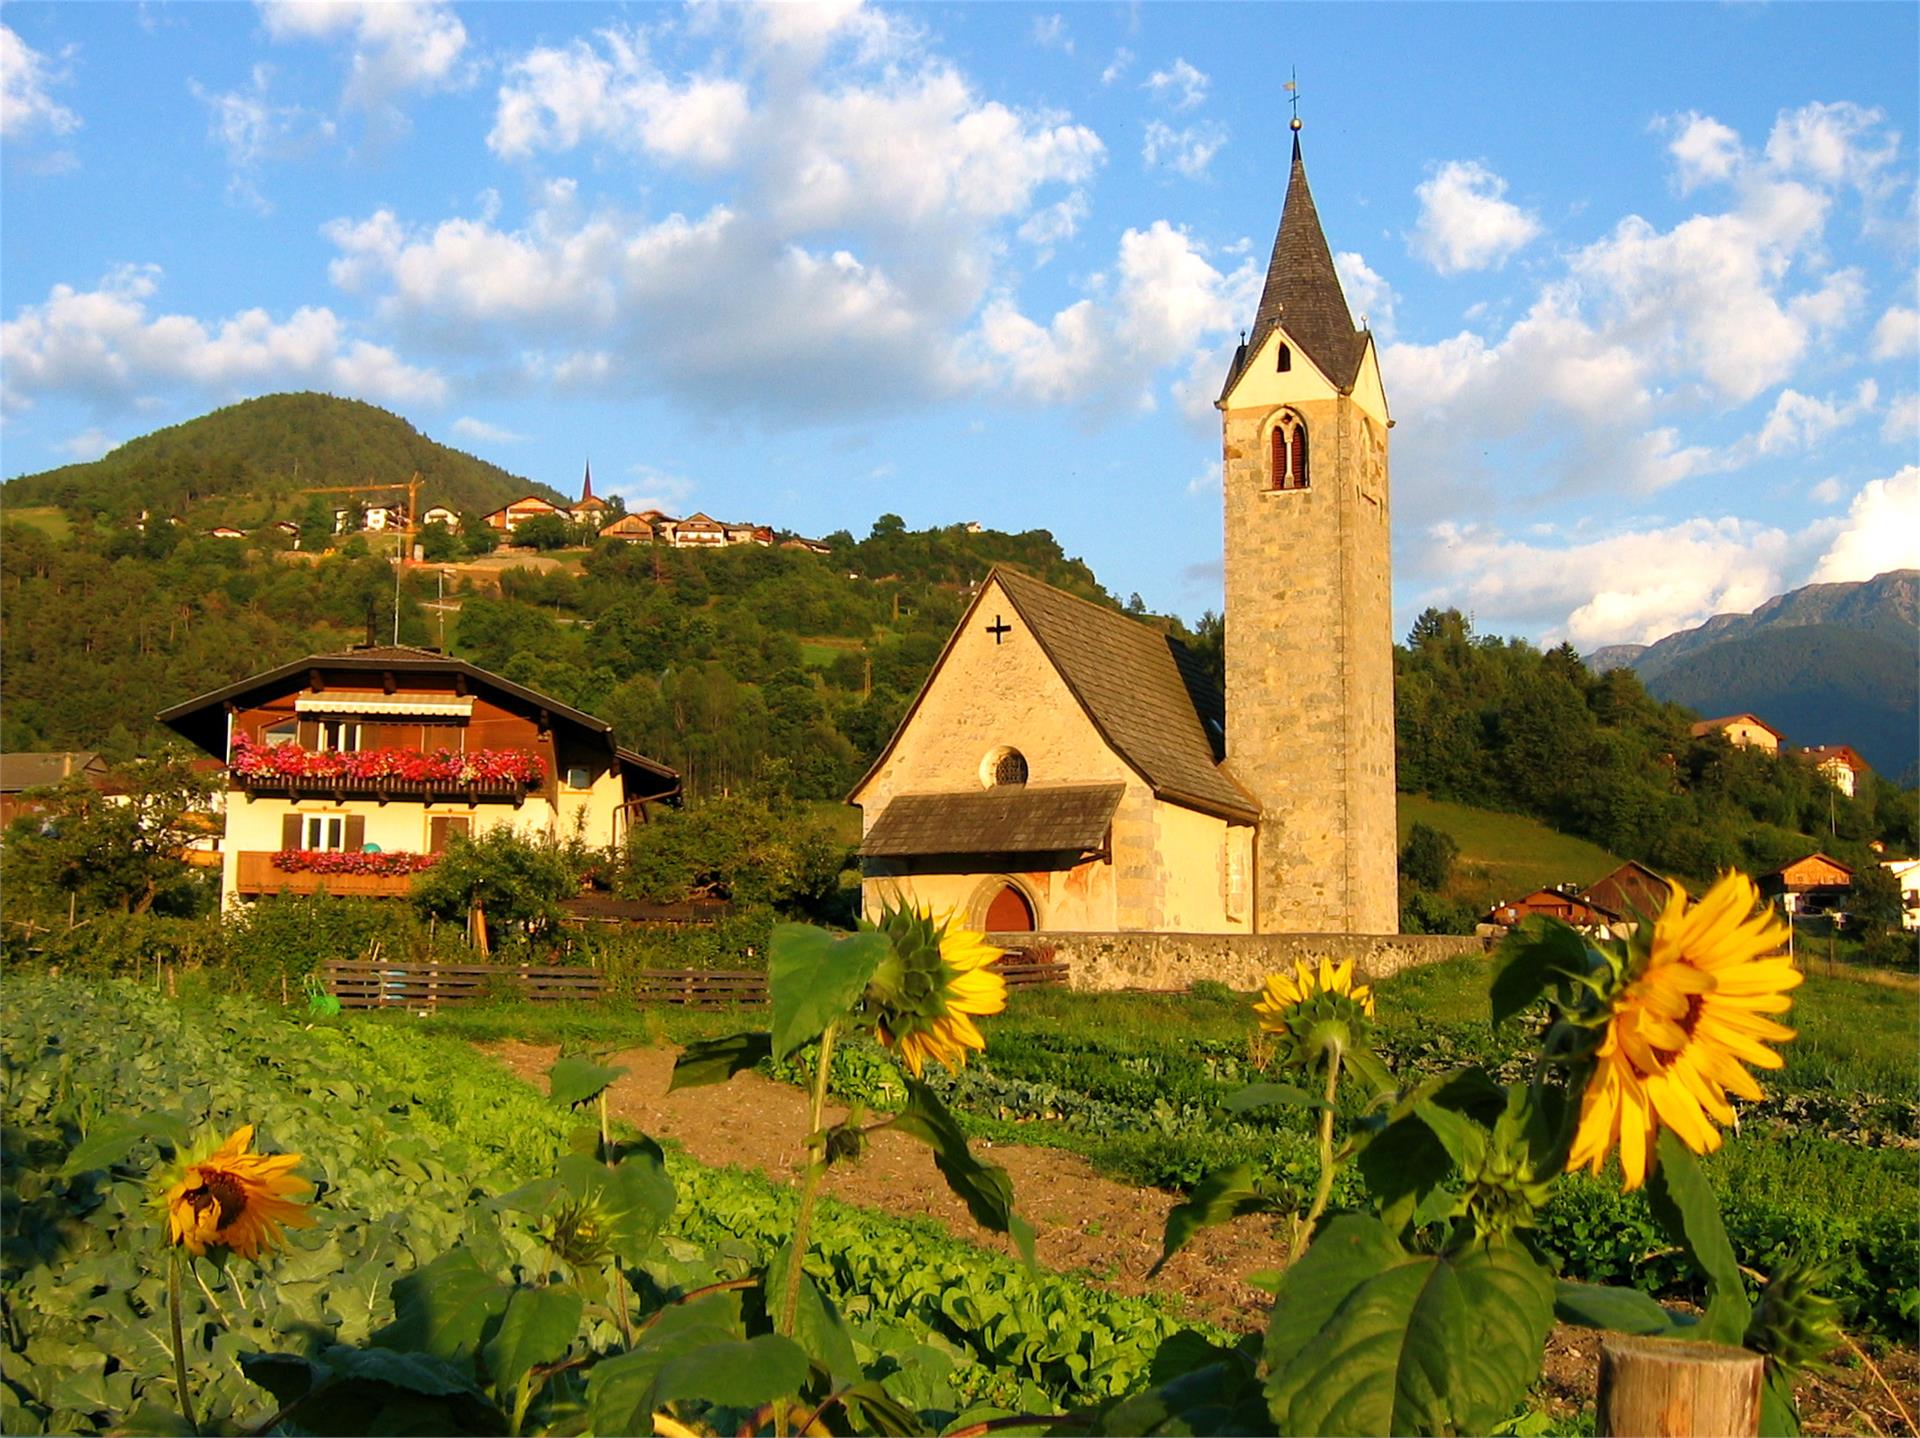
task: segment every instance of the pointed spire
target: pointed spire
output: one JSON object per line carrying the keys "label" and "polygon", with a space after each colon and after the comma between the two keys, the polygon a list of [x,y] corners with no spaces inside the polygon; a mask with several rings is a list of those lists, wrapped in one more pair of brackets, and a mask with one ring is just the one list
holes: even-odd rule
{"label": "pointed spire", "polygon": [[590,457],[586,462],[582,491],[579,503],[584,503],[593,498],[590,462]]}
{"label": "pointed spire", "polygon": [[[1296,118],[1291,123],[1293,141],[1289,183],[1262,296],[1245,353],[1249,359],[1254,355],[1279,324],[1319,368],[1342,389],[1352,384],[1365,345],[1353,323],[1307,181]],[[1237,379],[1241,363],[1236,363],[1227,385]]]}

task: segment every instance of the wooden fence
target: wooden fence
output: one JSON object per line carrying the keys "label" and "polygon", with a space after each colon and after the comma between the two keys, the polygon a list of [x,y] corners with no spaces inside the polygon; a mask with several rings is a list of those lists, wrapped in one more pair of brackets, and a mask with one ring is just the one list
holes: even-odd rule
{"label": "wooden fence", "polygon": [[[489,964],[411,964],[361,960],[327,962],[321,969],[322,984],[347,1008],[403,1007],[428,1009],[500,999],[515,999],[539,1002],[599,999],[610,995],[606,977],[600,970],[582,967],[548,967]],[[632,976],[631,1000],[641,1003],[660,1003],[706,1009],[763,1004],[769,1001],[765,971],[683,970],[642,970]],[[997,966],[1010,988],[1065,985],[1069,969],[1067,963],[1002,959]]]}

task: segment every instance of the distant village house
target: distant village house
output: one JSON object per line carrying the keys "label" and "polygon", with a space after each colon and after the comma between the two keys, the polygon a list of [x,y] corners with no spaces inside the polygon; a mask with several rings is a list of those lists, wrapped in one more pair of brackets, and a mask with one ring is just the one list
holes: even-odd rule
{"label": "distant village house", "polygon": [[1737,747],[1752,747],[1771,753],[1777,753],[1786,736],[1751,712],[1699,721],[1690,727],[1691,736],[1697,738],[1718,734]]}
{"label": "distant village house", "polygon": [[1797,752],[1807,760],[1845,796],[1851,798],[1856,795],[1859,777],[1867,773],[1870,767],[1860,755],[1848,745],[1808,747]]}

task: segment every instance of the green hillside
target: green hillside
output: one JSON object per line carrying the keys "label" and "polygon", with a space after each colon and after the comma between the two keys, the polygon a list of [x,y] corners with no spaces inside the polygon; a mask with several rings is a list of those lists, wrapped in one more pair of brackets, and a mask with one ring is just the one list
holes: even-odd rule
{"label": "green hillside", "polygon": [[196,523],[256,523],[271,516],[297,517],[306,501],[294,493],[303,488],[365,483],[404,484],[416,471],[422,478],[421,505],[443,503],[461,512],[492,510],[530,491],[557,502],[569,496],[427,438],[401,417],[364,402],[314,393],[270,394],[129,441],[100,459],[9,479],[0,491],[5,507],[57,506],[110,519],[128,519],[144,508],[156,514],[191,515]]}
{"label": "green hillside", "polygon": [[1650,693],[1711,715],[1752,711],[1788,735],[1793,746],[1849,744],[1885,776],[1910,779],[1920,755],[1920,696],[1912,635],[1862,630],[1824,623],[1763,630],[1743,638],[1728,639],[1673,661],[1644,680]]}
{"label": "green hillside", "polygon": [[1554,830],[1534,819],[1411,794],[1401,794],[1398,799],[1399,838],[1403,844],[1417,821],[1449,835],[1460,847],[1449,895],[1483,908],[1537,889],[1563,883],[1591,884],[1620,865],[1622,859],[1596,844]]}

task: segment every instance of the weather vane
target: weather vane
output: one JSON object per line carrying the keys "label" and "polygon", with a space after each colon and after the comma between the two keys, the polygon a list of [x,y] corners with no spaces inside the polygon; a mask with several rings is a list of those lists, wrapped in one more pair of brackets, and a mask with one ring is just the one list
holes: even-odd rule
{"label": "weather vane", "polygon": [[1292,70],[1292,78],[1284,84],[1284,89],[1289,95],[1293,113],[1290,122],[1290,128],[1297,133],[1302,127],[1298,112],[1299,97],[1297,87],[1297,65]]}

